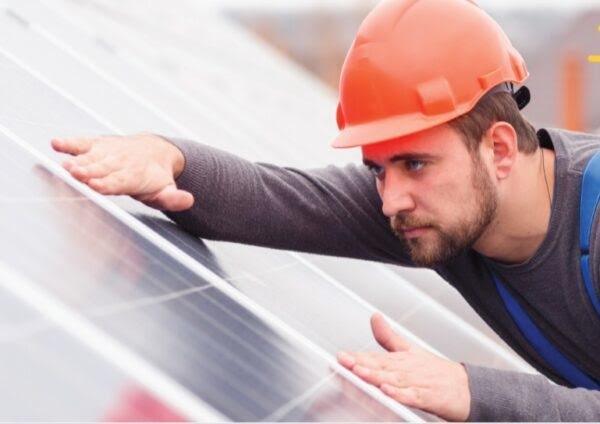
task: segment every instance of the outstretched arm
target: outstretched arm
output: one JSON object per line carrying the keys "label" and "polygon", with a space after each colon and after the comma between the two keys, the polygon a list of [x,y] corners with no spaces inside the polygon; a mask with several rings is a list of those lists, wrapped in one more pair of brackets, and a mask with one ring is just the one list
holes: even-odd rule
{"label": "outstretched arm", "polygon": [[342,168],[332,166],[323,169],[301,170],[251,162],[221,150],[185,140],[169,140],[151,133],[121,137],[115,136],[51,141],[54,149],[74,156],[63,164],[74,177],[101,193],[111,195],[128,195],[162,211],[191,233],[204,238],[246,243],[270,247],[396,263],[409,263],[403,244],[390,231],[387,220],[381,212],[381,202],[377,194],[373,178],[364,168],[352,165]]}
{"label": "outstretched arm", "polygon": [[191,210],[166,214],[192,233],[204,238],[232,241],[285,249],[398,263],[409,263],[404,246],[391,232],[387,219],[381,212],[381,202],[376,191],[374,179],[363,166],[349,165],[343,168],[332,166],[320,169],[304,170],[251,162],[222,150],[183,140],[173,140],[184,153],[187,165],[176,183],[180,189],[194,193],[196,201]]}

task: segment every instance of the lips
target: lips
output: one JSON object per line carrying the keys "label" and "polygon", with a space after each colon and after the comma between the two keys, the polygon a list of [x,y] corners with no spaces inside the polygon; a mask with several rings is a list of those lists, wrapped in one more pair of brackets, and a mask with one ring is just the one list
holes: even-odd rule
{"label": "lips", "polygon": [[390,219],[390,224],[396,235],[401,238],[406,239],[414,239],[423,236],[426,232],[435,228],[436,226],[433,221],[423,218],[419,218],[411,216],[407,216],[397,215]]}
{"label": "lips", "polygon": [[431,227],[425,226],[421,227],[403,227],[399,228],[399,232],[403,237],[407,239],[416,238],[421,236],[427,232]]}

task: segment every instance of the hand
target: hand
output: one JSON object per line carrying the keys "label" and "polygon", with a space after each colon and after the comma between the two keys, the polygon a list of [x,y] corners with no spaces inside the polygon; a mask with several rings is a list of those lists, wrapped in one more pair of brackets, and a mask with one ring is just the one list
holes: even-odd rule
{"label": "hand", "polygon": [[374,314],[371,319],[371,326],[375,339],[387,352],[355,353],[340,352],[337,357],[339,362],[365,381],[378,387],[388,396],[405,405],[432,413],[448,421],[465,421],[469,416],[471,398],[466,371],[461,364],[447,360],[409,343],[393,331],[380,314]]}
{"label": "hand", "polygon": [[129,195],[154,208],[176,212],[191,208],[195,200],[191,193],[176,188],[175,178],[184,170],[184,156],[177,147],[163,138],[152,134],[144,133],[130,136],[110,136],[93,138],[55,139],[51,141],[52,147],[57,151],[75,156],[63,162],[63,167],[70,172],[73,177],[100,193],[110,195]]}

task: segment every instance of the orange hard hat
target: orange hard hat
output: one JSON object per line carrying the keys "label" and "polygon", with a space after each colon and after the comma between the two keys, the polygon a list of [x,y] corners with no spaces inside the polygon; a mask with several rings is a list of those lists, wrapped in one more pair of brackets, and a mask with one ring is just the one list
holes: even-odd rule
{"label": "orange hard hat", "polygon": [[484,94],[501,84],[509,82],[522,83],[529,75],[523,60],[499,25],[472,0],[387,0],[378,5],[367,17],[361,25],[344,63],[340,83],[340,99],[337,112],[337,119],[340,132],[333,143],[334,147],[351,147],[377,143],[424,130],[442,124],[470,111]]}

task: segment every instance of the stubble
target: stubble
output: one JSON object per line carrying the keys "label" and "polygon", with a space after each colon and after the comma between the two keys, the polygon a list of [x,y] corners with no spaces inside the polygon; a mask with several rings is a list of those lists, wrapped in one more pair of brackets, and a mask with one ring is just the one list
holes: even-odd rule
{"label": "stubble", "polygon": [[[416,266],[433,267],[441,265],[449,261],[471,247],[481,236],[487,227],[493,220],[496,214],[498,202],[496,189],[478,154],[474,153],[472,156],[473,174],[472,178],[473,194],[476,204],[471,215],[445,228],[432,221],[421,220],[409,214],[398,214],[389,221],[394,232],[405,244],[411,258]],[[430,229],[428,237],[405,238],[402,233],[402,228],[426,227]]]}

